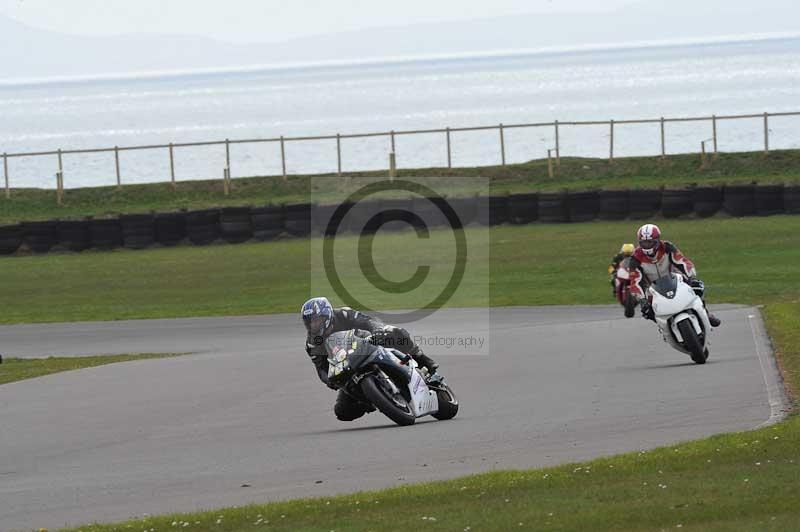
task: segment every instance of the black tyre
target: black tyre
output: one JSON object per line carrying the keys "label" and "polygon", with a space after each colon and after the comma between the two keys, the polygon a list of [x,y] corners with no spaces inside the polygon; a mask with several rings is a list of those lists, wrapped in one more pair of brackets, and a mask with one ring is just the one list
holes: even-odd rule
{"label": "black tyre", "polygon": [[633,318],[635,314],[635,310],[637,303],[636,298],[630,294],[630,290],[626,287],[624,294],[624,314],[626,318]]}
{"label": "black tyre", "polygon": [[678,327],[684,342],[684,346],[690,351],[692,360],[698,364],[705,364],[707,359],[708,353],[703,347],[689,319],[687,319],[678,323]]}
{"label": "black tyre", "polygon": [[0,255],[7,255],[15,253],[22,243],[23,239],[23,232],[21,224],[0,227]]}
{"label": "black tyre", "polygon": [[186,236],[186,213],[182,212],[176,212],[174,213],[166,213],[158,214],[155,219],[155,229],[156,239],[161,245],[168,246],[174,246],[181,242]]}
{"label": "black tyre", "polygon": [[781,214],[784,212],[784,189],[783,185],[758,185],[755,189],[755,202],[757,215],[762,216]]}
{"label": "black tyre", "polygon": [[284,209],[285,221],[285,227],[290,236],[303,237],[310,235],[312,228],[312,205],[308,203],[298,204],[286,205]]}
{"label": "black tyre", "polygon": [[784,204],[784,212],[787,214],[800,214],[800,185],[785,185],[783,198]]}
{"label": "black tyre", "polygon": [[209,210],[191,211],[186,214],[186,228],[187,236],[190,242],[195,245],[208,245],[220,238],[221,232],[219,221],[219,211],[215,209],[207,209]]}
{"label": "black tyre", "polygon": [[155,242],[155,216],[152,214],[134,214],[132,215],[124,215],[120,217],[123,239],[123,246],[129,249],[143,249],[152,246]]}
{"label": "black tyre", "polygon": [[379,382],[379,379],[387,377],[379,377],[373,374],[365,377],[360,383],[361,389],[365,396],[376,408],[393,421],[399,425],[406,426],[414,424],[416,419],[410,406],[404,398],[400,397],[391,397],[388,388]]}
{"label": "black tyre", "polygon": [[103,250],[108,250],[122,246],[123,241],[121,225],[118,219],[94,219],[89,221],[89,234],[92,247]]}
{"label": "black tyre", "polygon": [[219,219],[220,233],[223,239],[229,243],[239,243],[244,242],[253,237],[253,229],[251,221],[251,216],[250,207],[228,207],[222,209]]}
{"label": "black tyre", "polygon": [[658,189],[633,189],[629,191],[629,218],[642,220],[652,218],[661,208],[661,201],[662,191]]}
{"label": "black tyre", "polygon": [[509,222],[509,209],[508,196],[480,196],[477,201],[477,219],[478,223],[485,226],[500,225]]}
{"label": "black tyre", "polygon": [[43,221],[41,222],[23,222],[22,226],[24,233],[24,242],[31,251],[38,253],[47,253],[53,246],[57,244],[56,225],[57,221]]}
{"label": "black tyre", "polygon": [[599,192],[599,207],[598,218],[605,220],[621,220],[627,218],[629,211],[629,191],[625,190],[607,190]]}
{"label": "black tyre", "polygon": [[461,225],[455,228],[462,228],[476,221],[478,214],[478,202],[477,197],[464,197],[462,198],[450,198],[448,202],[456,214]]}
{"label": "black tyre", "polygon": [[546,223],[563,223],[569,221],[569,215],[567,207],[567,195],[563,193],[544,192],[539,194],[538,201],[538,205],[539,221]]}
{"label": "black tyre", "polygon": [[664,189],[662,193],[661,209],[662,215],[666,218],[675,218],[692,213],[694,206],[694,191],[690,189]]}
{"label": "black tyre", "polygon": [[254,236],[257,240],[264,241],[273,240],[283,233],[285,226],[285,216],[283,207],[279,206],[268,205],[263,207],[251,208],[251,218]]}
{"label": "black tyre", "polygon": [[528,224],[538,219],[538,193],[528,193],[526,194],[517,194],[509,197],[509,216],[511,224]]}
{"label": "black tyre", "polygon": [[434,414],[431,415],[438,420],[445,420],[452,419],[457,414],[459,407],[458,400],[450,387],[444,384],[431,388],[436,391],[439,405],[438,411]]}
{"label": "black tyre", "polygon": [[730,185],[725,187],[724,192],[724,208],[727,213],[733,216],[739,217],[746,216],[752,216],[755,212],[755,185]]}
{"label": "black tyre", "polygon": [[719,186],[699,186],[694,189],[693,202],[693,209],[695,214],[699,217],[703,218],[712,216],[718,212],[722,207],[723,203],[723,187]]}
{"label": "black tyre", "polygon": [[600,209],[600,200],[597,191],[582,191],[580,192],[570,192],[568,195],[568,214],[570,222],[585,222],[594,220],[597,216]]}

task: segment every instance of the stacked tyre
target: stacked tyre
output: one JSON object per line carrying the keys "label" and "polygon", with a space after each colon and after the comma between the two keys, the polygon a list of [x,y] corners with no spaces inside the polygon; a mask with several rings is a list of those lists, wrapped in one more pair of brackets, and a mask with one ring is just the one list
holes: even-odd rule
{"label": "stacked tyre", "polygon": [[694,203],[694,191],[691,189],[663,189],[661,197],[661,213],[666,218],[676,218],[686,215],[693,213]]}
{"label": "stacked tyre", "polygon": [[220,238],[219,216],[219,211],[215,209],[207,209],[209,210],[192,211],[188,212],[186,218],[186,230],[189,241],[196,245],[206,245],[212,243]]}
{"label": "stacked tyre", "polygon": [[0,255],[9,255],[15,253],[22,243],[23,239],[23,230],[20,224],[0,227]]}
{"label": "stacked tyre", "polygon": [[286,205],[284,209],[284,225],[287,233],[292,236],[299,237],[304,237],[309,235],[312,230],[312,205],[308,203]]}
{"label": "stacked tyre", "polygon": [[538,195],[538,207],[539,221],[547,223],[563,223],[569,221],[569,216],[566,193],[560,192],[543,192]]}
{"label": "stacked tyre", "polygon": [[66,249],[77,252],[82,251],[91,247],[91,241],[89,231],[89,222],[86,220],[65,220],[57,222],[56,228],[57,238],[60,246]]}
{"label": "stacked tyre", "polygon": [[755,202],[756,214],[760,216],[766,216],[784,213],[784,189],[783,185],[758,185],[755,189]]}
{"label": "stacked tyre", "polygon": [[32,251],[38,253],[46,253],[57,244],[56,221],[42,221],[40,222],[23,222],[24,242],[27,248]]}
{"label": "stacked tyre", "polygon": [[723,203],[725,211],[732,216],[740,217],[745,216],[752,216],[755,212],[755,186],[751,184],[745,185],[727,185],[724,189]]}
{"label": "stacked tyre", "polygon": [[631,189],[629,192],[629,217],[632,219],[638,219],[640,220],[652,218],[661,209],[661,190],[655,189]]}
{"label": "stacked tyre", "polygon": [[603,220],[621,220],[627,218],[629,214],[629,190],[604,190],[599,192],[599,206],[598,217]]}
{"label": "stacked tyre", "polygon": [[800,185],[795,184],[793,185],[785,185],[783,197],[784,211],[787,214],[800,214]]}
{"label": "stacked tyre", "polygon": [[284,230],[284,214],[282,206],[266,205],[268,206],[257,207],[251,208],[250,212],[253,235],[257,240],[264,241],[272,240],[278,237]]}
{"label": "stacked tyre", "polygon": [[597,217],[600,209],[600,201],[597,191],[581,191],[569,193],[567,203],[568,217],[571,222],[585,222],[593,220]]}
{"label": "stacked tyre", "polygon": [[712,216],[721,210],[723,206],[723,186],[698,186],[694,188],[693,199],[693,212],[699,217],[703,218]]}
{"label": "stacked tyre", "polygon": [[122,231],[119,219],[93,219],[89,221],[89,234],[91,247],[103,250],[109,250],[121,246],[123,242]]}
{"label": "stacked tyre", "polygon": [[155,218],[155,236],[158,243],[165,246],[173,246],[178,244],[186,238],[186,218],[187,216],[185,212],[175,212],[173,213],[164,213],[158,214]]}
{"label": "stacked tyre", "polygon": [[221,210],[219,221],[221,237],[228,243],[239,243],[244,242],[253,237],[253,230],[251,220],[251,211],[250,207],[228,207]]}
{"label": "stacked tyre", "polygon": [[528,224],[538,219],[538,193],[528,193],[526,194],[518,194],[510,196],[508,200],[509,220],[511,224]]}
{"label": "stacked tyre", "polygon": [[155,224],[155,216],[152,214],[134,214],[121,216],[120,221],[122,232],[123,246],[129,249],[144,249],[152,246],[155,242],[156,233]]}

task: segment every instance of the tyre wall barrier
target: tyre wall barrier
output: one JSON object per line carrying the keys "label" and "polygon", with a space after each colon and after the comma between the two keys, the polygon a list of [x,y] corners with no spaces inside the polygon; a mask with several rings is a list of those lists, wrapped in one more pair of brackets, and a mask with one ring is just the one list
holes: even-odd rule
{"label": "tyre wall barrier", "polygon": [[566,193],[560,192],[543,192],[538,194],[538,217],[540,222],[549,223],[563,223],[569,221],[569,214],[567,204],[567,197]]}
{"label": "tyre wall barrier", "polygon": [[260,241],[266,241],[275,239],[284,232],[285,226],[284,207],[275,205],[267,205],[265,206],[255,207],[251,208],[250,213],[253,234],[254,238]]}
{"label": "tyre wall barrier", "polygon": [[602,190],[598,192],[599,200],[599,205],[598,218],[605,220],[621,220],[627,218],[629,214],[629,190]]}
{"label": "tyre wall barrier", "polygon": [[157,214],[154,221],[156,241],[160,244],[166,246],[172,246],[176,245],[186,238],[186,222],[187,214],[184,212],[176,212],[174,213],[163,213]]}
{"label": "tyre wall barrier", "polygon": [[19,248],[23,241],[23,230],[21,224],[17,224],[13,225],[0,227],[0,255],[7,255],[15,253]]}
{"label": "tyre wall barrier", "polygon": [[142,249],[150,247],[155,243],[156,239],[155,218],[155,214],[133,214],[120,216],[120,223],[122,231],[123,246],[129,249]]}
{"label": "tyre wall barrier", "polygon": [[723,195],[723,203],[725,212],[733,216],[752,216],[755,212],[755,185],[725,185]]}
{"label": "tyre wall barrier", "polygon": [[694,208],[694,190],[686,188],[684,189],[666,189],[662,190],[661,201],[661,214],[666,218],[677,218],[681,216],[691,214]]}
{"label": "tyre wall barrier", "polygon": [[755,188],[755,202],[756,214],[760,216],[779,214],[784,212],[784,198],[783,200],[784,189],[783,185],[757,185]]}
{"label": "tyre wall barrier", "polygon": [[518,194],[509,196],[508,200],[509,208],[509,222],[513,224],[528,224],[538,219],[538,193],[528,193],[524,194]]}
{"label": "tyre wall barrier", "polygon": [[91,241],[89,231],[89,220],[67,220],[65,221],[58,221],[56,225],[56,230],[59,246],[69,250],[78,252],[87,249],[91,246]]}
{"label": "tyre wall barrier", "polygon": [[[367,224],[376,216],[381,213],[381,200],[369,200],[353,203],[343,218],[336,214],[338,225],[337,235],[348,232],[359,234],[363,232],[375,232],[372,230],[368,230]],[[372,225],[373,230],[378,230],[378,225]],[[410,200],[408,204],[410,206]]]}
{"label": "tyre wall barrier", "polygon": [[463,198],[449,198],[447,201],[455,213],[462,228],[465,227],[477,221],[478,213],[478,205],[475,197],[465,197]]}
{"label": "tyre wall barrier", "polygon": [[186,225],[187,237],[192,244],[199,245],[207,245],[219,239],[221,235],[219,221],[220,212],[216,209],[207,209],[209,210],[192,211],[188,212],[186,218]]}
{"label": "tyre wall barrier", "polygon": [[661,205],[661,190],[657,189],[631,189],[629,192],[629,218],[638,220],[650,218],[660,211]]}
{"label": "tyre wall barrier", "polygon": [[568,217],[571,222],[584,222],[594,220],[597,216],[600,209],[600,203],[599,196],[597,191],[577,191],[568,193],[567,202]]}
{"label": "tyre wall barrier", "polygon": [[88,222],[90,246],[102,250],[107,250],[119,247],[123,244],[123,239],[121,225],[119,219],[93,219]]}
{"label": "tyre wall barrier", "polygon": [[[404,211],[415,208],[414,199],[392,198],[380,199],[380,207],[382,212],[387,213],[387,215],[382,216],[381,224],[381,230],[392,231],[408,230],[411,226],[406,221],[398,220],[392,220],[388,216],[388,212],[393,210]],[[424,212],[430,214],[430,209],[435,207],[431,203],[426,201],[422,202],[417,197],[417,203],[416,207],[424,210]]]}
{"label": "tyre wall barrier", "polygon": [[249,240],[253,235],[253,230],[251,220],[251,207],[226,207],[221,210],[219,217],[219,224],[221,237],[228,243],[240,243]]}
{"label": "tyre wall barrier", "polygon": [[22,225],[24,238],[23,241],[27,248],[36,253],[46,253],[57,244],[56,221],[43,221],[39,222],[23,222]]}
{"label": "tyre wall barrier", "polygon": [[693,211],[699,217],[703,218],[712,216],[722,209],[723,205],[723,186],[699,186],[694,188],[693,195]]}
{"label": "tyre wall barrier", "polygon": [[300,204],[286,205],[284,208],[284,214],[285,220],[284,224],[287,232],[290,236],[301,237],[307,236],[311,233],[312,227],[312,206],[309,202]]}
{"label": "tyre wall barrier", "polygon": [[800,214],[800,185],[786,185],[784,188],[783,198],[784,204],[784,212],[787,214]]}
{"label": "tyre wall barrier", "polygon": [[[432,197],[434,198],[427,198],[416,196],[411,201],[410,210],[421,218],[426,226],[430,229],[442,227],[449,225],[445,212],[442,209],[447,202],[442,198]],[[389,205],[386,201],[382,201],[382,210],[387,213],[390,210]],[[402,206],[398,207],[391,207],[395,209],[398,208],[402,210]],[[407,227],[409,224],[403,224]]]}

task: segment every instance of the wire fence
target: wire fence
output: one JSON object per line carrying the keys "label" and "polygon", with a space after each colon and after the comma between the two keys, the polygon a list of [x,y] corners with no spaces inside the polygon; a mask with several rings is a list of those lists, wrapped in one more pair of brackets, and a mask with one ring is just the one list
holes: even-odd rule
{"label": "wire fence", "polygon": [[279,143],[282,175],[285,179],[290,174],[286,154],[286,144],[308,141],[330,141],[335,144],[337,163],[335,171],[340,177],[344,173],[342,165],[343,140],[382,137],[388,138],[389,168],[392,174],[396,169],[396,140],[399,136],[442,134],[442,149],[446,151],[447,168],[452,168],[457,162],[453,160],[453,143],[458,133],[497,130],[498,163],[505,167],[507,159],[506,131],[517,129],[538,128],[551,129],[555,143],[552,148],[547,150],[550,172],[561,162],[561,138],[563,128],[586,126],[608,126],[608,159],[613,163],[615,156],[615,132],[623,125],[660,124],[660,157],[667,157],[667,125],[672,123],[707,122],[710,126],[711,137],[698,144],[704,155],[707,144],[713,153],[718,153],[717,130],[718,122],[747,119],[763,119],[763,149],[766,154],[770,151],[770,133],[769,120],[773,117],[800,116],[800,111],[772,113],[671,118],[581,121],[561,121],[464,127],[343,134],[312,136],[288,136],[210,141],[96,148],[7,153],[2,154],[6,199],[11,197],[11,179],[8,162],[11,158],[56,157],[55,185],[60,203],[64,187],[64,155],[113,153],[116,185],[121,188],[123,180],[119,155],[124,152],[152,150],[166,151],[169,162],[170,181],[173,187],[177,187],[175,152],[180,149],[194,147],[225,146],[225,166],[222,172],[225,193],[229,191],[232,172],[231,145]]}

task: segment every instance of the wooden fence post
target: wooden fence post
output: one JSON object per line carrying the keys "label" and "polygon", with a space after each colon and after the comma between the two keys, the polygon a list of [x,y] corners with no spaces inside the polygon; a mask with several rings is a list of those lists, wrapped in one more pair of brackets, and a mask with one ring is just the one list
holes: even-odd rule
{"label": "wooden fence post", "polygon": [[612,118],[610,121],[610,144],[609,163],[613,163],[614,161],[614,121]]}
{"label": "wooden fence post", "polygon": [[230,143],[229,139],[225,139],[226,161],[226,166],[228,174],[228,178],[230,178],[230,171],[231,167],[230,156]]}
{"label": "wooden fence post", "polygon": [[501,163],[504,168],[506,165],[505,149],[504,136],[504,127],[502,123],[500,123],[499,126],[500,143],[501,155]]}
{"label": "wooden fence post", "polygon": [[665,141],[665,120],[663,115],[660,120],[661,143],[661,156],[662,160],[666,158]]}
{"label": "wooden fence post", "polygon": [[449,125],[446,129],[447,156],[447,160],[448,168],[452,168],[451,153],[451,131]]}
{"label": "wooden fence post", "polygon": [[390,180],[393,180],[396,176],[396,157],[394,152],[390,152],[389,157],[389,174]]}
{"label": "wooden fence post", "polygon": [[174,158],[174,154],[173,143],[170,143],[169,146],[170,169],[171,175],[171,185],[174,190],[176,187],[175,175]]}
{"label": "wooden fence post", "polygon": [[7,153],[3,152],[3,159],[5,186],[5,195],[7,199],[10,198],[9,178],[8,169],[8,160]]}
{"label": "wooden fence post", "polygon": [[769,154],[769,136],[768,119],[768,115],[766,111],[764,114],[764,150],[765,154]]}
{"label": "wooden fence post", "polygon": [[120,168],[119,153],[119,149],[116,145],[114,149],[115,157],[116,180],[117,182],[117,190],[121,189],[121,177]]}
{"label": "wooden fence post", "polygon": [[560,167],[560,149],[559,126],[559,122],[557,119],[554,123],[555,129],[555,144],[556,160],[556,164]]}
{"label": "wooden fence post", "polygon": [[716,158],[718,153],[717,132],[717,122],[716,115],[712,115],[712,125],[713,145],[714,157]]}
{"label": "wooden fence post", "polygon": [[396,153],[395,142],[395,133],[393,130],[390,133],[391,147],[391,153]]}
{"label": "wooden fence post", "polygon": [[548,171],[548,177],[552,179],[554,176],[553,169],[553,165],[551,155],[552,149],[548,149],[547,151]]}
{"label": "wooden fence post", "polygon": [[230,192],[230,169],[226,167],[223,171],[223,182],[224,196],[228,196]]}
{"label": "wooden fence post", "polygon": [[341,146],[341,136],[338,132],[336,136],[337,152],[337,168],[338,176],[342,176],[342,169]]}
{"label": "wooden fence post", "polygon": [[285,142],[284,137],[285,136],[281,135],[280,140],[281,153],[282,167],[282,175],[284,182],[287,178],[286,165],[285,146]]}

